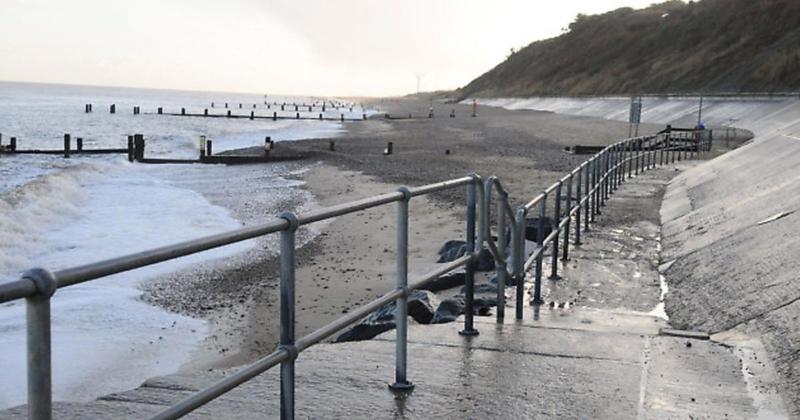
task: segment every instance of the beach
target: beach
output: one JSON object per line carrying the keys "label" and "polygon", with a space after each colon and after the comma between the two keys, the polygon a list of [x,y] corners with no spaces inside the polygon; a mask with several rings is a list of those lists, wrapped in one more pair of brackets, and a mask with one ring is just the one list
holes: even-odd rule
{"label": "beach", "polygon": [[[330,139],[313,139],[282,143],[278,147],[284,152],[304,155],[304,161],[292,165],[312,165],[306,169],[293,171],[289,165],[281,171],[289,178],[303,183],[297,186],[311,197],[305,208],[323,207],[396,190],[401,185],[416,186],[459,177],[475,172],[484,177],[497,175],[508,190],[515,205],[529,199],[583,161],[584,157],[563,152],[566,146],[607,144],[627,134],[627,123],[584,117],[573,117],[546,112],[510,111],[499,108],[480,107],[478,116],[473,118],[468,105],[436,103],[436,117],[396,120],[375,116],[364,122],[345,124],[346,133],[335,139],[335,151],[329,150]],[[278,340],[278,262],[274,254],[279,236],[273,235],[258,240],[254,249],[230,258],[200,264],[193,269],[175,273],[144,285],[146,300],[172,311],[209,320],[210,334],[184,370],[237,366],[274,350]],[[310,226],[299,231],[296,279],[296,333],[298,337],[335,320],[338,316],[394,288],[396,207],[389,205]],[[446,240],[464,238],[465,192],[453,190],[413,199],[410,208],[410,277],[434,267],[438,250]],[[234,189],[222,199],[216,193],[202,192],[211,202],[227,208],[246,225],[263,222],[281,212],[276,206],[259,212],[257,179],[241,182],[229,177],[220,181]],[[427,116],[429,100],[405,98],[376,100],[368,104],[393,115]],[[383,151],[389,141],[393,142],[394,154],[383,157]],[[654,132],[664,127],[644,124],[640,130]],[[446,297],[458,293],[456,289],[438,293]],[[447,116],[455,108],[456,118]]]}

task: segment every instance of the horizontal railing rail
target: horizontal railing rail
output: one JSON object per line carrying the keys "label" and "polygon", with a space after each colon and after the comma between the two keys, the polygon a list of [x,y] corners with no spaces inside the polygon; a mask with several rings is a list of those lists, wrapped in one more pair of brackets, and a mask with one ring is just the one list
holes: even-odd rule
{"label": "horizontal railing rail", "polygon": [[[628,139],[609,145],[526,203],[515,208],[510,205],[508,192],[495,176],[484,181],[477,174],[413,188],[400,187],[397,191],[299,214],[285,213],[265,223],[98,262],[52,272],[42,269],[32,269],[24,272],[20,280],[0,284],[0,303],[26,298],[28,412],[30,419],[50,419],[52,415],[50,301],[55,292],[59,289],[192,254],[275,233],[280,233],[280,343],[277,349],[233,374],[168,408],[153,418],[160,419],[177,418],[194,410],[277,365],[281,365],[280,409],[282,418],[294,418],[294,363],[299,353],[328,338],[385,305],[395,301],[396,347],[395,381],[389,387],[396,391],[409,391],[414,386],[407,378],[407,299],[412,291],[420,289],[439,277],[461,267],[465,267],[465,301],[464,328],[459,333],[466,336],[476,335],[473,310],[475,260],[485,245],[495,260],[498,289],[497,320],[503,320],[505,305],[505,286],[510,278],[516,286],[516,319],[523,319],[524,276],[535,265],[534,304],[542,303],[541,294],[543,258],[548,245],[552,249],[551,279],[558,278],[558,256],[567,261],[571,234],[574,230],[574,245],[581,245],[581,228],[587,230],[610,196],[625,180],[654,167],[675,162],[711,150],[711,133],[703,130],[676,131]],[[299,339],[295,339],[295,233],[301,226],[397,202],[397,235],[396,284],[393,290]],[[464,255],[446,263],[438,265],[408,284],[408,256],[409,203],[412,198],[466,186],[466,234]],[[526,258],[529,220],[526,216],[537,207],[535,250]],[[494,191],[497,195],[495,221],[496,241],[491,234],[491,203]],[[552,218],[548,219],[548,197],[552,197]],[[558,245],[563,236],[563,248]]]}

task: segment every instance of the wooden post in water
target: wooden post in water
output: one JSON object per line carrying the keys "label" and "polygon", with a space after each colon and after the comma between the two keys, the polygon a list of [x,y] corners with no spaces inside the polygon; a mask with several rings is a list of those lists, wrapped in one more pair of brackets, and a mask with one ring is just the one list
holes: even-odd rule
{"label": "wooden post in water", "polygon": [[393,152],[393,142],[388,142],[387,145],[386,149],[384,151],[383,155],[391,155]]}
{"label": "wooden post in water", "polygon": [[206,156],[210,157],[213,153],[213,148],[212,141],[211,139],[207,139],[206,142]]}
{"label": "wooden post in water", "polygon": [[144,159],[145,149],[145,142],[144,138],[142,134],[134,134],[134,161],[141,161]]}
{"label": "wooden post in water", "polygon": [[64,157],[69,159],[70,155],[70,147],[71,139],[70,134],[64,134]]}
{"label": "wooden post in water", "polygon": [[335,142],[334,140],[330,140],[329,143],[329,150],[331,151],[335,151]]}
{"label": "wooden post in water", "polygon": [[186,115],[185,107],[184,109],[182,106],[181,111],[181,115],[184,116]]}
{"label": "wooden post in water", "polygon": [[239,109],[242,109],[242,105],[243,104],[239,103]]}
{"label": "wooden post in water", "polygon": [[206,136],[204,135],[200,135],[199,140],[199,150],[200,160],[202,161],[203,159],[206,155]]}
{"label": "wooden post in water", "polygon": [[319,120],[323,120],[323,115],[321,112],[319,115]]}
{"label": "wooden post in water", "polygon": [[127,136],[127,140],[128,158],[129,162],[133,162],[134,160],[134,136],[130,135]]}
{"label": "wooden post in water", "polygon": [[162,107],[158,107],[157,111],[158,115],[162,115],[163,113],[163,109]]}
{"label": "wooden post in water", "polygon": [[204,110],[204,117],[207,117],[208,115],[208,110],[206,107]]}
{"label": "wooden post in water", "polygon": [[76,148],[78,152],[81,152],[83,149],[83,139],[82,137],[78,137],[76,140]]}
{"label": "wooden post in water", "polygon": [[231,116],[231,110],[228,110],[227,113],[227,117],[230,118]]}
{"label": "wooden post in water", "polygon": [[15,152],[16,150],[17,142],[17,138],[15,137],[11,137],[9,147],[10,151]]}
{"label": "wooden post in water", "polygon": [[300,112],[296,113],[296,119],[300,119],[300,114],[298,113]]}
{"label": "wooden post in water", "polygon": [[254,120],[254,111],[251,111],[250,116],[249,120],[250,118],[250,120]]}
{"label": "wooden post in water", "polygon": [[110,107],[110,114],[115,114],[116,110],[116,108],[115,104],[111,104]]}
{"label": "wooden post in water", "polygon": [[277,112],[273,112],[273,121],[277,120]]}
{"label": "wooden post in water", "polygon": [[340,121],[343,122],[344,122],[344,117],[343,113],[341,114],[340,115]]}

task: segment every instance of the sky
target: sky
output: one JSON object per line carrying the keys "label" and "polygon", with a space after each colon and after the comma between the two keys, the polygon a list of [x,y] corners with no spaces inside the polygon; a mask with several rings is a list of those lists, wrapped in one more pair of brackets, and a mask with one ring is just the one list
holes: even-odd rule
{"label": "sky", "polygon": [[422,91],[458,88],[503,61],[512,47],[517,49],[534,41],[559,35],[578,13],[593,14],[624,7],[644,8],[655,0],[224,0],[0,0],[0,80],[94,85],[241,92],[261,94],[298,94],[328,96],[391,96],[416,92],[418,79]]}

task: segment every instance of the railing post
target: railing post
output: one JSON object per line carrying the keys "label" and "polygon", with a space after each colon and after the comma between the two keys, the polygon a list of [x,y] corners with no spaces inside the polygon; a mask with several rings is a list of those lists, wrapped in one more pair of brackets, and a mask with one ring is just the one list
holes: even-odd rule
{"label": "railing post", "polygon": [[540,201],[539,218],[537,233],[538,254],[536,259],[535,276],[534,295],[533,304],[539,304],[543,303],[541,296],[542,270],[543,257],[544,249],[543,245],[544,239],[544,226],[546,214],[546,206],[547,192],[544,192],[542,200]]}
{"label": "railing post", "polygon": [[280,233],[280,347],[288,351],[290,357],[281,363],[280,376],[281,383],[280,390],[280,408],[282,420],[294,420],[295,362],[297,355],[297,350],[294,345],[295,335],[295,236],[298,225],[297,219],[293,213],[287,212],[282,214],[278,217],[285,219],[289,223],[289,227]]}
{"label": "railing post", "polygon": [[596,215],[600,214],[600,208],[597,201],[598,196],[597,191],[597,163],[599,159],[595,156],[591,161],[592,169],[592,188],[591,192],[592,202],[592,206],[591,216],[592,214],[591,222],[594,223],[595,217]]}
{"label": "railing post", "polygon": [[402,290],[403,294],[396,300],[395,322],[396,326],[396,359],[395,382],[388,386],[395,391],[408,391],[413,390],[414,386],[407,378],[407,325],[408,321],[407,308],[407,301],[408,291],[407,287],[408,277],[408,256],[409,202],[412,194],[406,187],[402,187],[397,190],[404,195],[398,203],[397,246],[397,262],[396,285],[397,289]]}
{"label": "railing post", "polygon": [[[458,332],[463,336],[471,336],[478,335],[478,331],[474,327],[474,269],[476,252],[475,237],[476,199],[476,190],[478,181],[477,177],[467,185],[467,189],[466,230],[466,253],[472,255],[472,257],[466,266],[465,281],[465,314],[464,329]],[[480,247],[484,246],[481,242]]]}
{"label": "railing post", "polygon": [[589,224],[591,216],[591,200],[590,189],[591,167],[591,162],[587,161],[585,166],[585,170],[586,174],[584,178],[584,187],[585,191],[586,201],[584,205],[584,230],[587,231],[589,230]]}
{"label": "railing post", "polygon": [[632,176],[633,164],[633,140],[629,139],[628,141],[627,139],[627,160],[628,174],[627,178],[631,178]]}
{"label": "railing post", "polygon": [[[501,191],[498,191],[497,208],[497,230],[498,244],[497,248],[499,262],[496,266],[497,286],[497,309],[496,318],[498,322],[502,322],[504,318],[505,300],[505,287],[507,274],[506,219],[506,208],[508,205],[508,195]],[[489,197],[487,196],[485,201],[489,203]]]}
{"label": "railing post", "polygon": [[601,168],[601,172],[600,176],[601,186],[600,190],[601,194],[600,205],[601,207],[605,206],[608,195],[608,176],[607,178],[609,164],[608,159],[609,153],[607,151],[602,153]]}
{"label": "railing post", "polygon": [[525,275],[524,271],[525,257],[525,248],[526,210],[523,205],[516,210],[515,224],[515,228],[517,232],[515,247],[516,251],[516,255],[514,259],[515,266],[514,271],[516,276],[516,320],[522,320],[523,316],[524,283]]}
{"label": "railing post", "polygon": [[639,163],[641,156],[641,138],[636,138],[635,141],[635,166],[634,175],[638,176],[639,172],[639,168],[640,164]]}
{"label": "railing post", "polygon": [[564,230],[564,236],[562,257],[562,261],[568,261],[569,245],[570,233],[571,221],[572,199],[572,189],[574,173],[570,173],[569,180],[567,185],[566,206],[566,222]]}
{"label": "railing post", "polygon": [[560,249],[559,243],[560,233],[560,222],[562,218],[561,213],[562,186],[563,182],[559,181],[555,190],[554,210],[553,219],[555,234],[552,244],[551,267],[551,273],[549,277],[550,280],[556,280],[560,278],[558,275],[558,257]]}
{"label": "railing post", "polygon": [[623,146],[624,146],[621,142],[617,147],[617,158],[615,163],[616,169],[615,167],[616,179],[616,188],[618,189],[621,185],[623,181],[623,177],[624,151]]}
{"label": "railing post", "polygon": [[577,175],[576,188],[576,204],[577,208],[576,212],[575,229],[575,240],[574,244],[577,246],[581,246],[581,230],[582,194],[582,179],[583,165],[580,165],[578,171]]}
{"label": "railing post", "polygon": [[57,287],[56,281],[51,272],[40,269],[33,269],[25,272],[22,277],[32,282],[36,287],[37,295],[26,298],[27,384],[28,418],[34,420],[48,420],[52,418],[52,385],[51,352],[51,330],[50,299]]}

